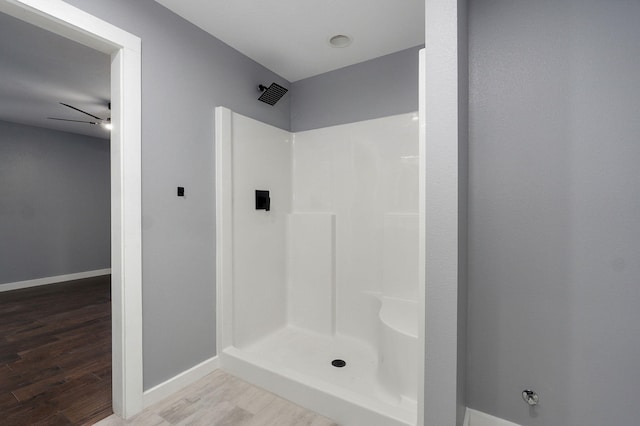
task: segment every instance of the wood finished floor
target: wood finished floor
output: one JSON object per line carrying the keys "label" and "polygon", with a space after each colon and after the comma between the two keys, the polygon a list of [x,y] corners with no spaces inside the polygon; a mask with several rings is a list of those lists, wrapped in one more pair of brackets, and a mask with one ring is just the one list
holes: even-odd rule
{"label": "wood finished floor", "polygon": [[111,401],[111,322],[110,275],[57,284],[0,293],[0,425],[75,425],[92,424],[112,414]]}
{"label": "wood finished floor", "polygon": [[126,425],[143,426],[162,426],[177,425],[204,426],[338,426],[335,422],[266,391],[251,385],[221,370],[217,370],[204,378],[162,401],[148,408],[127,422],[114,415],[96,424],[96,426],[122,426]]}

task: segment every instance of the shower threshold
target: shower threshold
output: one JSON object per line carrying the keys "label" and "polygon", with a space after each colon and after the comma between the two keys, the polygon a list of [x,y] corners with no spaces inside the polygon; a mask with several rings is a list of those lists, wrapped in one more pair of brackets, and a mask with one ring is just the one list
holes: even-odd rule
{"label": "shower threshold", "polygon": [[[222,351],[220,358],[223,369],[243,379],[335,420],[345,426],[367,425],[374,426],[402,426],[415,425],[417,408],[415,400],[393,396],[382,388],[377,379],[377,355],[373,348],[359,340],[339,335],[328,336],[293,327],[285,327],[242,349],[231,346]],[[344,360],[347,364],[339,369],[333,366],[332,361],[337,359]]]}

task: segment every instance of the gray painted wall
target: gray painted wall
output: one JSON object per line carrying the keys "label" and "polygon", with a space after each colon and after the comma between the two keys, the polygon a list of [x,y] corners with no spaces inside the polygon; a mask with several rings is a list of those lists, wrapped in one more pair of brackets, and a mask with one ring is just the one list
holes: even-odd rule
{"label": "gray painted wall", "polygon": [[360,121],[416,111],[418,107],[418,53],[422,45],[298,81],[292,83],[291,98],[291,130],[295,132]]}
{"label": "gray painted wall", "polygon": [[108,140],[0,121],[0,285],[19,281],[110,268],[110,157]]}
{"label": "gray painted wall", "polygon": [[[288,87],[288,82],[151,0],[68,0],[72,4],[142,38],[142,174],[143,340],[144,388],[148,389],[215,355],[215,302],[214,107],[222,105],[242,114],[284,129],[289,129],[289,94],[273,107],[258,101],[257,84],[275,82]],[[186,198],[176,198],[176,186],[185,186]]]}
{"label": "gray painted wall", "polygon": [[468,187],[469,125],[469,110],[468,35],[468,0],[458,0],[457,4],[458,10],[458,131],[458,254],[458,298],[457,313],[458,317],[457,340],[457,425],[463,425],[467,404],[466,385],[467,343],[468,276],[467,272],[468,256]]}
{"label": "gray painted wall", "polygon": [[[640,384],[640,203],[640,83],[640,2],[633,0],[540,0],[536,1],[476,0],[470,2],[470,129],[468,402],[473,408],[526,425],[562,426],[638,425]],[[540,393],[540,406],[531,411],[520,398],[520,391],[529,386]]]}

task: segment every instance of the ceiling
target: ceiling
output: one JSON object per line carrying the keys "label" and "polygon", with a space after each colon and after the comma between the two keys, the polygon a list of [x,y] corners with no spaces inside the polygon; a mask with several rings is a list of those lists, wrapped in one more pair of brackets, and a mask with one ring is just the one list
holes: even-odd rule
{"label": "ceiling", "polygon": [[[155,0],[291,82],[419,45],[424,44],[424,0],[323,0]],[[110,117],[108,106],[110,91],[110,59],[107,55],[7,15],[0,13],[0,120],[109,139],[110,133],[98,125],[50,120],[48,116],[76,120],[93,120],[88,116],[59,104],[63,102],[102,118]],[[347,48],[332,48],[327,40],[335,34],[346,34],[354,39]]]}
{"label": "ceiling", "polygon": [[[215,0],[155,0],[159,3],[218,38],[242,53],[288,80],[292,82],[412,47],[424,44],[425,12],[425,0]],[[352,37],[352,44],[344,48],[334,48],[329,45],[328,39],[338,33]]]}
{"label": "ceiling", "polygon": [[110,92],[110,59],[107,55],[2,13],[0,13],[0,120],[92,136],[106,139],[110,137],[109,132],[99,125],[58,121],[47,119],[53,117],[77,120],[92,120],[92,118],[60,104],[62,101],[104,119],[111,115],[108,107]]}

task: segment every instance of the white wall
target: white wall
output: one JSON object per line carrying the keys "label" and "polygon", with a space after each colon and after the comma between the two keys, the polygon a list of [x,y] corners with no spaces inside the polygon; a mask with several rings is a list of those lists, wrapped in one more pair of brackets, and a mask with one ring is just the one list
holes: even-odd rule
{"label": "white wall", "polygon": [[[375,294],[384,291],[390,296],[417,299],[417,276],[408,271],[417,265],[418,125],[415,113],[405,114],[292,134],[234,113],[232,117],[233,243],[234,346],[243,347],[287,324],[291,324],[327,334],[335,331],[367,340],[373,344],[376,340],[378,302]],[[254,193],[256,189],[271,190],[272,210],[268,212],[254,210]],[[392,242],[413,247],[384,248],[383,244]],[[398,283],[402,289],[393,289]]]}
{"label": "white wall", "polygon": [[[417,214],[418,202],[418,122],[414,113],[393,116],[296,133],[294,137],[293,198],[293,212],[323,212],[335,214],[336,270],[336,327],[338,332],[364,339],[375,342],[375,318],[377,306],[366,292],[379,292],[383,289],[385,213],[404,213]],[[417,237],[413,255],[417,258]],[[417,220],[414,224],[417,236]],[[387,217],[387,223],[394,222]]]}
{"label": "white wall", "polygon": [[335,301],[336,297],[335,278],[335,215],[328,213],[294,213],[288,216],[288,321],[291,325],[328,335],[333,335],[335,331]]}
{"label": "white wall", "polygon": [[[233,220],[233,261],[235,346],[242,347],[286,324],[286,225],[287,215],[291,210],[291,133],[236,114],[232,114],[233,129],[232,136]],[[271,211],[255,210],[255,190],[270,190]]]}

